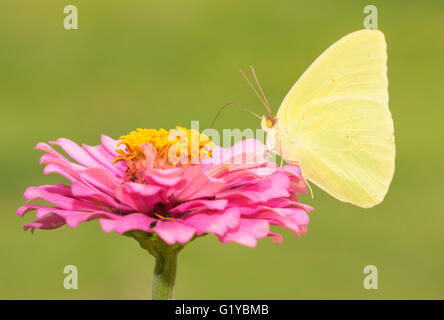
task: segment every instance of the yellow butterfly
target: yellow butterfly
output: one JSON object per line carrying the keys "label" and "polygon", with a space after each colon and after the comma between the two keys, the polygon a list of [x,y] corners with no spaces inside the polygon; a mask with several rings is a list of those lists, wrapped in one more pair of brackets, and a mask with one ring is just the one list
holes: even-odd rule
{"label": "yellow butterfly", "polygon": [[327,49],[306,71],[291,89],[283,101],[276,116],[273,116],[267,100],[252,68],[250,68],[262,94],[262,99],[243,73],[247,81],[267,108],[270,114],[262,117],[261,127],[267,132],[267,145],[289,163],[299,164],[305,177],[330,194],[338,199],[367,209],[379,203],[384,199],[394,174],[395,162],[395,147],[393,121],[388,106],[388,89],[386,44],[383,32],[376,30],[360,30],[343,37]]}

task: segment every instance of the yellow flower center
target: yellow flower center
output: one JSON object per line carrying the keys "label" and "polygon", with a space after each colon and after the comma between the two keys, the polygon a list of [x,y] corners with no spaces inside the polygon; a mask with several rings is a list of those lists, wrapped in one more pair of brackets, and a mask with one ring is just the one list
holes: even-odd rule
{"label": "yellow flower center", "polygon": [[152,162],[153,167],[162,168],[167,168],[191,164],[198,164],[202,159],[211,157],[214,144],[206,135],[201,134],[197,131],[188,129],[181,127],[177,127],[168,131],[163,129],[138,129],[120,137],[121,140],[117,146],[124,145],[124,149],[119,148],[116,151],[120,154],[114,159],[114,163],[118,161],[125,161],[128,166],[128,170],[131,175],[131,180],[136,180],[137,171],[144,170],[148,167],[147,161],[149,157]]}

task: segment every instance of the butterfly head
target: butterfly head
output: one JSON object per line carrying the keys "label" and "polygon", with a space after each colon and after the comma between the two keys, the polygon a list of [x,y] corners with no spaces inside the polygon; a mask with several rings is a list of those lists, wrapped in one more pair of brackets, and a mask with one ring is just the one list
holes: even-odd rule
{"label": "butterfly head", "polygon": [[266,132],[271,130],[274,129],[277,123],[277,118],[271,115],[267,115],[269,116],[263,116],[261,121],[261,125],[262,129]]}

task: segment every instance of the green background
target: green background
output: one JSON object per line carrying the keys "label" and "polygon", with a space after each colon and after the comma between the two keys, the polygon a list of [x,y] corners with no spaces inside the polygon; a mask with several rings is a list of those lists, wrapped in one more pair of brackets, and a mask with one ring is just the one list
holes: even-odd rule
{"label": "green background", "polygon": [[[115,234],[104,234],[96,221],[71,229],[67,226],[51,231],[22,232],[22,224],[33,220],[34,213],[22,219],[15,215],[16,208],[26,202],[21,195],[27,186],[53,183],[62,179],[43,175],[39,160],[41,153],[33,150],[35,143],[66,137],[79,143],[98,144],[102,132],[115,138],[138,127],[169,128],[179,125],[189,126],[191,120],[201,120],[201,127],[208,126],[220,105],[234,100],[260,113],[265,111],[239,74],[239,69],[254,65],[275,113],[287,91],[314,59],[340,37],[363,27],[364,5],[375,4],[379,11],[379,29],[383,30],[388,41],[390,107],[393,115],[397,147],[396,172],[390,191],[382,204],[368,211],[337,201],[315,187],[315,200],[305,196],[302,200],[314,207],[307,234],[300,239],[284,230],[285,241],[276,247],[269,238],[263,240],[253,249],[234,244],[220,244],[214,236],[207,236],[188,245],[180,256],[175,298],[180,299],[383,299],[444,298],[443,213],[443,109],[444,5],[443,1],[238,1],[141,1],[40,1],[2,0],[0,4],[0,143],[1,147],[0,220],[0,298],[55,299],[149,299],[153,260],[134,240]],[[258,120],[234,108],[222,114],[215,128],[258,128]],[[76,4],[79,11],[79,30],[68,31],[63,28],[64,5]],[[79,290],[65,290],[63,268],[71,263],[79,269]],[[376,265],[379,272],[379,290],[364,290],[364,265]]]}

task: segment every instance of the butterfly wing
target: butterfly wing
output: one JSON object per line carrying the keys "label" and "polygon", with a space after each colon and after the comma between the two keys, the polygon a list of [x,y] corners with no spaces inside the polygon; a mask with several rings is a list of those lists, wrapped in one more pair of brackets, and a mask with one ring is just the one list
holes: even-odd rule
{"label": "butterfly wing", "polygon": [[387,57],[385,40],[382,32],[374,30],[363,30],[352,33],[335,43],[320,56],[304,74],[286,96],[278,112],[278,133],[277,144],[284,159],[290,162],[299,162],[306,177],[321,188],[340,200],[364,207],[371,207],[381,202],[387,192],[394,173],[395,150],[393,124],[388,105]]}

